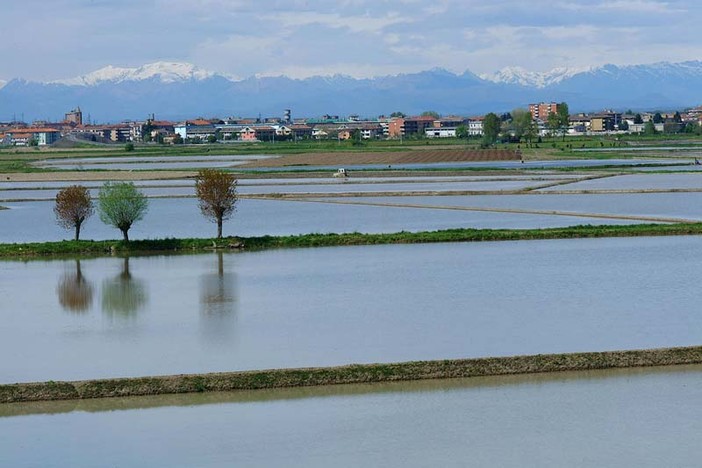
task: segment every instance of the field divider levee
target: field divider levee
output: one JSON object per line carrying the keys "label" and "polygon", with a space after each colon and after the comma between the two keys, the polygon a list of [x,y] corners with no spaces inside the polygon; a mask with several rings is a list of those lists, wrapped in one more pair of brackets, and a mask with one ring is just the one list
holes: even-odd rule
{"label": "field divider levee", "polygon": [[[296,201],[304,202],[347,205],[386,207],[443,210],[477,212],[489,212],[502,213],[548,215],[602,219],[625,220],[661,223],[698,223],[700,220],[695,220],[683,218],[678,218],[632,215],[564,211],[558,210],[523,209],[515,208],[481,207],[465,206],[436,205],[422,204],[400,203],[342,200],[325,200],[301,199]],[[294,201],[292,198],[287,200]]]}
{"label": "field divider levee", "polygon": [[33,383],[0,384],[0,403],[121,397],[220,391],[250,390],[329,385],[459,378],[620,368],[666,366],[702,363],[702,346],[618,351],[525,355],[519,356],[421,361],[381,364],[355,364],[331,367],[296,368],[197,374],[187,374],[126,378],[116,378],[74,381],[53,381]]}
{"label": "field divider levee", "polygon": [[22,260],[45,257],[106,256],[132,254],[179,253],[196,253],[216,250],[259,251],[273,249],[411,244],[516,241],[592,238],[602,238],[656,236],[689,236],[702,235],[702,221],[697,223],[602,225],[585,225],[551,228],[525,229],[488,229],[458,228],[433,231],[381,233],[314,233],[293,235],[214,238],[171,238],[122,241],[116,240],[95,241],[91,240],[20,243],[0,243],[0,258]]}
{"label": "field divider levee", "polygon": [[589,176],[575,179],[570,179],[553,181],[548,183],[536,186],[530,187],[523,190],[526,192],[535,191],[558,186],[569,185],[575,183],[587,181],[607,178],[619,176],[627,174],[611,173],[613,174],[606,174]]}

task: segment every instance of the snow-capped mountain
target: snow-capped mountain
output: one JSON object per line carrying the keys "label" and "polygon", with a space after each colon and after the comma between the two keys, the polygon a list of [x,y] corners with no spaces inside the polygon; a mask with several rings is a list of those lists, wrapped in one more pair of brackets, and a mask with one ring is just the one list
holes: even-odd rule
{"label": "snow-capped mountain", "polygon": [[285,76],[255,76],[240,80],[186,63],[159,62],[136,68],[107,67],[80,77],[46,83],[13,79],[0,88],[0,122],[21,111],[27,119],[61,118],[66,111],[79,106],[96,120],[102,122],[141,119],[154,112],[161,118],[176,120],[195,116],[230,116],[280,115],[283,109],[293,109],[294,116],[317,116],[325,114],[374,116],[399,111],[414,115],[429,110],[445,114],[475,115],[490,112],[504,112],[539,101],[567,101],[572,111],[595,111],[605,108],[647,110],[681,108],[702,103],[702,60],[677,63],[664,62],[645,65],[606,65],[585,70],[556,69],[546,73],[531,72],[516,67],[504,69],[492,75],[480,77],[469,71],[459,75],[442,69],[362,79],[341,75],[317,76],[296,80]]}
{"label": "snow-capped mountain", "polygon": [[1,80],[0,81],[0,89],[4,87],[7,83],[7,81]]}
{"label": "snow-capped mountain", "polygon": [[497,83],[513,84],[527,87],[542,88],[556,84],[577,74],[589,70],[588,68],[574,68],[560,67],[547,72],[535,72],[529,71],[521,67],[516,66],[514,67],[506,67],[492,74],[483,74],[479,76],[485,80]]}
{"label": "snow-capped mountain", "polygon": [[155,79],[163,83],[170,83],[193,80],[198,81],[212,77],[219,74],[205,70],[192,64],[179,62],[156,62],[136,68],[127,68],[115,67],[110,65],[85,75],[67,79],[53,81],[52,84],[60,84],[72,86],[93,86],[107,82],[116,83],[127,81],[137,81]]}

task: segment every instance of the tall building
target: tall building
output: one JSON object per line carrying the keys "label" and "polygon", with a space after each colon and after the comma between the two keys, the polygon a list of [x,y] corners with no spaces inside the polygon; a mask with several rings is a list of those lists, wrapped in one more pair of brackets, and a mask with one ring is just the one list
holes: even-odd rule
{"label": "tall building", "polygon": [[69,124],[73,124],[79,126],[83,124],[82,116],[82,112],[79,106],[77,108],[65,114],[64,122]]}
{"label": "tall building", "polygon": [[557,113],[558,109],[558,104],[554,102],[548,103],[543,102],[536,104],[529,104],[529,110],[534,120],[546,121],[548,117],[551,113]]}

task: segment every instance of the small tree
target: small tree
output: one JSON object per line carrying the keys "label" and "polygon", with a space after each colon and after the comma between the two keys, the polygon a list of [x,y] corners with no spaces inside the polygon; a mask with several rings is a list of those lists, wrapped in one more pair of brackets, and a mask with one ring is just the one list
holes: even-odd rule
{"label": "small tree", "polygon": [[199,206],[203,215],[212,221],[217,223],[218,229],[217,234],[217,238],[222,238],[222,226],[223,220],[229,219],[235,211],[238,198],[236,189],[237,181],[233,174],[219,170],[205,169],[199,172],[196,181],[196,194],[199,200]]}
{"label": "small tree", "polygon": [[650,120],[645,123],[643,133],[646,135],[654,135],[658,133],[658,132],[653,121]]}
{"label": "small tree", "polygon": [[469,134],[468,129],[465,125],[459,125],[456,129],[456,137],[460,139],[463,139],[468,138]]}
{"label": "small tree", "polygon": [[81,226],[85,220],[94,214],[94,208],[89,191],[86,187],[78,185],[74,185],[65,188],[59,191],[56,196],[56,202],[54,208],[58,224],[67,229],[75,229],[75,240],[79,240]]}
{"label": "small tree", "polygon": [[501,123],[500,119],[496,114],[492,113],[488,113],[484,118],[483,123],[483,137],[485,145],[492,145],[497,139],[499,135],[501,128]]}
{"label": "small tree", "polygon": [[124,241],[129,241],[128,232],[132,225],[143,218],[148,208],[148,201],[143,193],[136,189],[133,183],[129,182],[113,183],[115,182],[106,182],[99,191],[99,209],[100,219],[106,224],[111,225],[117,228],[122,232]]}
{"label": "small tree", "polygon": [[570,120],[569,119],[569,108],[567,102],[561,102],[557,107],[557,115],[560,129],[562,133],[563,141],[565,141],[565,136],[568,129]]}
{"label": "small tree", "polygon": [[135,147],[133,143],[131,142],[127,142],[129,143],[126,143],[124,148],[126,152],[131,152],[135,150]]}
{"label": "small tree", "polygon": [[547,118],[547,126],[552,136],[555,136],[561,127],[561,123],[559,117],[556,113],[550,113]]}

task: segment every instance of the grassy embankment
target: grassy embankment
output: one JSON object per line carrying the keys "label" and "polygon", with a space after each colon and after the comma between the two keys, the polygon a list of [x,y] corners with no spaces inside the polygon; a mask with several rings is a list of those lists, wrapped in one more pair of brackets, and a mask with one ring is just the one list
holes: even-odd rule
{"label": "grassy embankment", "polygon": [[33,243],[0,244],[0,257],[22,257],[88,255],[104,255],[114,253],[188,252],[242,247],[248,250],[263,250],[267,249],[364,245],[435,243],[446,242],[510,241],[521,240],[620,237],[691,235],[702,235],[702,223],[669,224],[604,225],[600,226],[584,225],[560,228],[532,229],[454,229],[435,231],[376,234],[349,233],[341,234],[314,234],[283,236],[269,236],[214,239],[170,239],[119,241],[112,240],[102,241],[68,241]]}
{"label": "grassy embankment", "polygon": [[219,373],[107,379],[67,382],[24,383],[0,385],[0,403],[117,397],[220,391],[247,390],[293,387],[453,378],[620,368],[663,366],[702,363],[702,346],[693,347],[621,351],[559,354],[410,362],[383,364],[357,364],[345,366],[320,368],[280,369]]}

